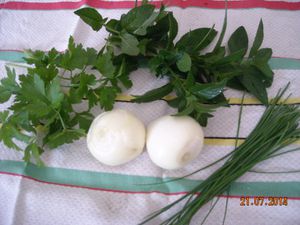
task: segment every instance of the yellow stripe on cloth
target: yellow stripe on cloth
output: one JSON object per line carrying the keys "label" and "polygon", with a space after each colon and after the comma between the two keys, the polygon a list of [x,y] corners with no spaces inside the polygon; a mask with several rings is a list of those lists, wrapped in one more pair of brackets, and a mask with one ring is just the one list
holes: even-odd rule
{"label": "yellow stripe on cloth", "polygon": [[[205,138],[204,143],[205,145],[220,146],[235,146],[236,139],[234,138]],[[242,144],[245,140],[243,139],[239,139],[237,145],[238,146]],[[293,143],[294,144],[300,145],[300,140]]]}

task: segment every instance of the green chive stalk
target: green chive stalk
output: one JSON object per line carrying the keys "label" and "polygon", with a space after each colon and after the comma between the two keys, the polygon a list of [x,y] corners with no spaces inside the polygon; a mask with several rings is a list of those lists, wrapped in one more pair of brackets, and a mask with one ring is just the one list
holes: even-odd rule
{"label": "green chive stalk", "polygon": [[162,225],[186,225],[190,224],[191,220],[201,207],[210,201],[215,197],[224,193],[230,186],[233,182],[242,176],[257,164],[273,156],[273,154],[293,143],[300,138],[300,129],[298,125],[300,118],[300,111],[299,106],[285,104],[286,100],[281,100],[288,87],[287,85],[283,90],[280,90],[275,98],[270,102],[257,125],[245,141],[230,154],[226,162],[210,176],[188,193],[182,197],[151,215],[144,221],[139,224],[144,224],[168,210],[183,200],[188,199],[182,209],[163,222]]}

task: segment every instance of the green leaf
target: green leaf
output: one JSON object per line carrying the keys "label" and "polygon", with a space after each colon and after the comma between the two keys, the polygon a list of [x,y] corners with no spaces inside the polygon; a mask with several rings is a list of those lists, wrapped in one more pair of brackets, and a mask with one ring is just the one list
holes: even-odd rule
{"label": "green leaf", "polygon": [[139,51],[142,55],[146,55],[147,47],[150,42],[151,42],[150,39],[142,39],[139,43],[138,45]]}
{"label": "green leaf", "polygon": [[228,55],[215,62],[213,65],[222,65],[235,62],[241,62],[245,53],[244,49],[240,49],[242,50],[239,50]]}
{"label": "green leaf", "polygon": [[94,118],[93,114],[92,114],[88,112],[83,112],[79,113],[76,113],[76,116],[73,118],[71,123],[75,124],[73,125],[74,127],[77,123],[79,124],[79,128],[85,130],[83,131],[88,132],[88,130]]}
{"label": "green leaf", "polygon": [[272,55],[272,49],[268,48],[263,48],[257,51],[255,57],[254,55],[253,60],[255,64],[266,63],[271,59]]}
{"label": "green leaf", "polygon": [[198,59],[203,60],[205,63],[210,64],[216,63],[218,61],[222,60],[225,56],[225,47],[218,47],[220,48],[216,49],[212,52],[207,53],[204,55],[199,56]]}
{"label": "green leaf", "polygon": [[209,45],[213,40],[215,37],[217,33],[213,28],[201,28],[190,31],[181,37],[181,39],[177,42],[176,47],[179,49],[188,53],[194,53],[199,51],[203,49]]}
{"label": "green leaf", "polygon": [[126,32],[121,32],[120,36],[121,40],[121,51],[126,54],[133,56],[134,56],[138,55],[140,51],[139,46],[138,48],[139,43],[136,37]]}
{"label": "green leaf", "polygon": [[87,53],[83,48],[82,44],[76,45],[72,36],[70,36],[69,41],[68,48],[65,53],[61,55],[59,60],[60,62],[60,66],[68,70],[81,69],[88,63],[88,58]]}
{"label": "green leaf", "polygon": [[113,87],[102,87],[96,90],[95,89],[96,94],[100,97],[98,99],[100,103],[101,107],[102,108],[107,111],[113,109],[113,104],[114,106],[115,99],[117,95],[117,90]]}
{"label": "green leaf", "polygon": [[113,78],[116,68],[113,64],[112,58],[112,54],[110,52],[106,52],[98,57],[97,61],[95,67],[96,65],[96,67],[102,75],[108,78]]}
{"label": "green leaf", "polygon": [[[19,121],[12,122],[9,117],[4,121],[0,129],[0,139],[7,147],[12,148],[17,150],[21,150],[21,148],[17,145],[18,144],[14,141],[17,140],[27,143],[29,142],[31,137],[23,133],[22,132],[18,127],[16,123]],[[4,119],[7,113],[3,112],[5,113],[1,115],[2,119]]]}
{"label": "green leaf", "polygon": [[89,65],[95,65],[95,64],[97,60],[97,51],[93,48],[87,48],[86,55],[87,53],[87,60],[88,58],[87,63]]}
{"label": "green leaf", "polygon": [[176,63],[176,64],[178,68],[181,72],[187,72],[191,70],[191,68],[192,62],[190,57],[189,54],[185,53],[184,52],[182,56]]}
{"label": "green leaf", "polygon": [[267,105],[268,103],[268,97],[265,85],[262,77],[260,72],[255,69],[256,68],[251,67],[247,67],[243,69],[243,76],[239,77],[239,79],[245,88],[258,99],[264,104]]}
{"label": "green leaf", "polygon": [[150,17],[145,20],[133,33],[134,34],[138,35],[143,36],[147,34],[147,28],[152,25],[153,25],[153,24],[157,18],[159,14],[160,13],[153,12]]}
{"label": "green leaf", "polygon": [[28,64],[33,64],[37,67],[42,66],[42,67],[46,65],[47,65],[46,58],[46,53],[42,51],[38,50],[37,51],[33,51],[29,49],[24,51],[25,56],[24,59]]}
{"label": "green leaf", "polygon": [[82,100],[82,98],[87,97],[89,89],[91,89],[96,83],[96,79],[95,75],[91,74],[87,74],[83,72],[82,73],[75,75],[72,79],[71,84],[72,84],[76,87],[72,87],[70,90],[70,93],[69,98],[71,103],[80,103]]}
{"label": "green leaf", "polygon": [[167,84],[163,86],[152,90],[147,92],[144,94],[140,96],[133,96],[136,98],[132,100],[132,102],[141,103],[145,102],[149,102],[162,99],[164,97],[170,93],[171,93],[173,89],[173,85],[170,83]]}
{"label": "green leaf", "polygon": [[168,48],[172,46],[173,44],[173,42],[177,35],[178,31],[178,24],[174,16],[173,17],[173,13],[169,12],[167,18],[168,18],[168,22],[169,34],[167,46]]}
{"label": "green leaf", "polygon": [[54,108],[58,108],[61,104],[62,101],[64,97],[64,95],[61,90],[60,81],[58,78],[54,78],[56,79],[52,80],[50,84],[48,89],[47,90],[47,94],[48,98],[52,104],[52,105]]}
{"label": "green leaf", "polygon": [[228,46],[231,53],[237,52],[238,51],[243,50],[244,54],[242,55],[245,55],[247,51],[248,47],[248,36],[246,31],[244,27],[242,26],[240,26],[231,36],[228,42]]}
{"label": "green leaf", "polygon": [[28,74],[31,75],[37,74],[38,75],[46,82],[48,82],[55,78],[58,74],[59,70],[58,70],[56,65],[50,64],[50,65],[38,67],[32,68],[28,68]]}
{"label": "green leaf", "polygon": [[101,15],[96,9],[87,7],[78,10],[74,12],[77,15],[87,24],[91,26],[93,30],[98,31],[101,29],[103,25],[106,21],[106,19],[103,19]]}
{"label": "green leaf", "polygon": [[4,123],[7,119],[9,115],[9,111],[7,110],[3,111],[1,111],[0,114],[0,123]]}
{"label": "green leaf", "polygon": [[88,105],[89,110],[96,105],[97,105],[98,101],[98,97],[95,92],[94,90],[90,89],[88,92],[87,96],[88,100],[88,103],[89,107]]}
{"label": "green leaf", "polygon": [[113,19],[112,19],[107,22],[105,27],[107,31],[114,34],[118,34],[120,33],[122,28],[119,20]]}
{"label": "green leaf", "polygon": [[197,77],[197,72],[198,72],[196,68],[194,67],[192,67],[190,71],[188,73],[184,83],[186,89],[190,89],[195,83],[196,80],[195,79],[196,75]]}
{"label": "green leaf", "polygon": [[44,81],[37,75],[33,75],[35,76],[20,76],[19,80],[21,81],[21,87],[20,91],[21,95],[17,97],[20,98],[22,100],[24,100],[30,102],[42,101],[48,103],[46,104],[50,104],[50,101],[46,98],[45,93],[45,86]]}
{"label": "green leaf", "polygon": [[85,131],[81,129],[65,129],[67,130],[59,131],[53,134],[49,134],[45,139],[46,142],[44,144],[48,146],[51,149],[57,148],[59,146],[69,143],[73,143],[74,141],[79,139],[85,135]]}
{"label": "green leaf", "polygon": [[227,2],[225,2],[226,6],[225,4],[225,14],[222,27],[221,33],[214,49],[213,52],[219,51],[220,48],[222,48],[221,45],[223,41],[224,36],[226,31],[227,25],[227,14],[228,10],[227,6]]}
{"label": "green leaf", "polygon": [[132,9],[126,14],[121,17],[121,24],[122,28],[123,28],[130,33],[138,35],[146,35],[147,31],[146,29],[153,24],[155,20],[159,14],[153,11],[155,9],[154,5],[146,4]]}
{"label": "green leaf", "polygon": [[235,77],[231,79],[227,82],[227,87],[233,88],[234,89],[243,91],[247,89],[243,86],[243,85],[238,77]]}
{"label": "green leaf", "polygon": [[12,94],[17,93],[20,89],[18,84],[15,79],[16,77],[15,70],[12,70],[8,67],[6,67],[7,75],[7,77],[6,77],[1,80],[0,91],[0,103],[3,103],[9,100]]}
{"label": "green leaf", "polygon": [[224,80],[220,81],[221,82],[203,84],[199,83],[197,83],[192,87],[191,87],[190,91],[194,94],[205,99],[209,99],[207,100],[214,98],[219,95],[222,94],[226,85],[227,81],[225,78]]}
{"label": "green leaf", "polygon": [[1,82],[2,85],[6,87],[5,88],[13,92],[15,92],[19,91],[19,87],[16,81],[16,74],[14,69],[12,70],[8,67],[6,66],[7,77],[2,79]]}
{"label": "green leaf", "polygon": [[45,93],[45,84],[44,82],[39,76],[35,75],[33,77],[33,83],[34,87],[38,93],[43,94],[41,95],[45,95],[46,91]]}
{"label": "green leaf", "polygon": [[253,43],[252,47],[249,54],[249,57],[251,57],[255,55],[260,47],[263,41],[264,36],[264,32],[263,23],[261,19],[256,33],[255,39]]}
{"label": "green leaf", "polygon": [[51,112],[53,112],[51,98],[50,96],[46,95],[46,90],[44,82],[38,75],[34,75],[33,77],[31,76],[20,76],[21,86],[20,90],[20,94],[16,96],[16,104],[14,104],[11,108],[15,110],[16,111],[20,111],[25,110],[29,112],[31,116],[33,116],[37,119],[45,117],[45,116]]}
{"label": "green leaf", "polygon": [[191,114],[194,110],[194,108],[192,104],[188,104],[184,109],[175,114],[175,116],[187,116]]}
{"label": "green leaf", "polygon": [[43,150],[35,143],[30,143],[26,148],[24,152],[24,155],[23,160],[28,163],[30,164],[32,156],[34,158],[37,165],[40,166],[44,166],[44,164],[42,160],[41,161],[40,156],[43,152]]}
{"label": "green leaf", "polygon": [[3,86],[0,86],[0,103],[3,103],[9,100],[12,94],[12,92],[8,90]]}
{"label": "green leaf", "polygon": [[253,58],[253,60],[252,65],[262,72],[268,81],[269,84],[268,85],[269,87],[272,83],[274,74],[268,63],[271,58],[272,54],[272,50],[268,48],[265,48],[258,50],[256,54]]}
{"label": "green leaf", "polygon": [[169,100],[167,101],[169,102],[167,102],[169,106],[174,108],[181,109],[185,107],[186,103],[186,99],[183,97],[176,97],[176,98]]}

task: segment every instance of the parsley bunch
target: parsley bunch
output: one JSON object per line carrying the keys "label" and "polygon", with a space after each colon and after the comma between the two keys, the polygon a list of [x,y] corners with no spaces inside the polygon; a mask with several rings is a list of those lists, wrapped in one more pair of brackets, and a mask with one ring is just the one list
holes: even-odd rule
{"label": "parsley bunch", "polygon": [[[0,103],[8,101],[13,95],[14,99],[13,105],[7,110],[0,113],[0,121],[2,124],[0,131],[0,139],[6,146],[21,151],[24,147],[24,159],[27,163],[33,157],[38,165],[43,165],[40,157],[46,146],[51,149],[55,148],[66,143],[71,143],[76,140],[85,135],[94,117],[90,112],[92,108],[98,105],[105,110],[112,110],[117,93],[120,93],[122,85],[129,88],[132,84],[128,77],[129,73],[136,68],[135,63],[130,62],[130,59],[120,55],[115,57],[113,53],[109,48],[105,53],[99,53],[94,49],[90,48],[84,49],[81,44],[76,45],[72,37],[69,40],[68,48],[63,54],[53,49],[47,53],[40,51],[31,52],[27,50],[26,62],[34,67],[28,68],[26,75],[19,75],[19,82],[17,82],[15,71],[7,68],[7,78],[1,79],[0,92]],[[87,101],[88,105],[86,109],[80,112],[76,111],[74,106],[83,101]]]}
{"label": "parsley bunch", "polygon": [[[223,93],[226,86],[249,92],[258,98],[264,105],[268,103],[266,88],[272,84],[273,73],[268,64],[272,54],[272,50],[267,48],[260,48],[263,40],[263,22],[260,22],[254,42],[247,57],[245,57],[248,50],[248,36],[246,30],[241,26],[229,37],[227,50],[222,44],[227,23],[225,18],[223,28],[213,50],[209,52],[204,50],[216,40],[217,32],[213,26],[209,28],[200,28],[192,30],[185,34],[175,43],[174,41],[178,32],[178,24],[172,12],[166,10],[163,4],[158,11],[154,6],[144,1],[141,6],[136,6],[127,13],[122,15],[119,20],[104,18],[94,8],[83,8],[74,12],[94,30],[99,31],[103,26],[109,34],[103,47],[100,51],[90,48],[85,48],[80,44],[75,44],[73,38],[69,39],[68,49],[62,53],[52,48],[49,52],[35,51],[27,51],[26,62],[31,65],[26,74],[18,76],[17,82],[15,71],[7,68],[7,77],[1,80],[0,89],[0,103],[6,102],[13,96],[14,101],[12,106],[7,110],[0,113],[0,121],[2,125],[0,132],[0,139],[6,146],[20,151],[24,149],[24,161],[29,162],[33,157],[37,164],[41,165],[40,156],[46,147],[55,148],[63,144],[72,142],[85,135],[93,118],[90,110],[94,107],[100,107],[105,110],[112,110],[116,96],[133,85],[128,74],[141,67],[147,68],[159,78],[168,77],[169,83],[135,98],[131,101],[138,103],[156,101],[172,93],[176,96],[172,99],[166,100],[169,105],[178,109],[178,115],[189,115],[196,119],[201,125],[206,126],[208,118],[212,116],[212,111],[221,106],[229,106]],[[88,106],[84,111],[77,112],[73,106],[87,100]]]}

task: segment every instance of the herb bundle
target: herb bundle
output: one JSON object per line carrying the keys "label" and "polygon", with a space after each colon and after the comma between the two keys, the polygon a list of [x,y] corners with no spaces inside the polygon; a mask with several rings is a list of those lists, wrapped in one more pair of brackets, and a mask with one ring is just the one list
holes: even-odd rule
{"label": "herb bundle", "polygon": [[[214,27],[194,29],[185,34],[175,43],[175,39],[178,32],[178,24],[172,12],[166,10],[163,4],[158,11],[154,6],[144,1],[141,6],[136,6],[127,13],[122,15],[119,20],[104,18],[93,8],[83,8],[74,12],[94,30],[99,31],[103,26],[109,34],[103,48],[99,51],[92,48],[85,48],[80,44],[75,44],[73,38],[69,39],[68,49],[62,53],[52,48],[49,52],[35,51],[27,51],[26,62],[31,65],[26,74],[18,76],[20,82],[15,81],[17,76],[14,70],[7,68],[7,77],[1,80],[0,89],[0,103],[4,103],[13,97],[14,101],[12,106],[7,110],[0,113],[0,121],[2,125],[0,132],[0,139],[6,146],[20,151],[24,149],[24,161],[29,162],[33,157],[37,164],[41,165],[40,156],[46,147],[55,148],[63,144],[72,142],[85,135],[93,118],[90,110],[94,107],[100,107],[105,110],[112,110],[116,96],[132,86],[129,74],[138,68],[146,67],[159,78],[168,77],[169,83],[159,88],[150,91],[141,96],[137,96],[133,101],[138,103],[155,101],[162,98],[171,93],[175,93],[175,98],[167,101],[169,105],[178,109],[178,115],[189,115],[196,119],[201,125],[206,126],[208,118],[212,117],[212,113],[217,107],[229,105],[223,93],[226,86],[247,91],[255,96],[264,104],[268,103],[266,88],[272,84],[273,73],[268,64],[272,54],[272,50],[268,48],[260,48],[263,40],[263,22],[260,22],[253,45],[249,47],[247,32],[243,26],[239,27],[231,36],[228,41],[228,51],[222,44],[227,23],[225,19],[222,31],[211,53],[204,50],[216,40],[217,32]],[[82,112],[76,111],[74,106],[86,100],[89,106]],[[44,137],[40,142],[41,133]],[[246,56],[248,49],[250,53]]]}
{"label": "herb bundle", "polygon": [[281,101],[282,97],[286,90],[286,87],[284,90],[280,91],[276,97],[270,102],[260,120],[252,132],[242,144],[225,157],[229,157],[225,163],[211,175],[187,194],[163,208],[157,212],[153,213],[150,217],[140,224],[144,224],[168,210],[180,202],[186,200],[185,205],[176,213],[160,224],[169,225],[186,225],[190,223],[192,218],[200,208],[215,197],[224,193],[234,181],[243,175],[257,164],[271,157],[275,156],[274,153],[275,153],[291,144],[300,138],[300,130],[299,126],[300,116],[300,110],[299,106],[285,105],[285,101]]}

